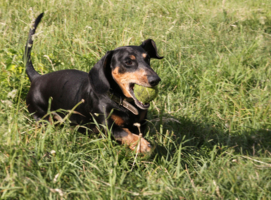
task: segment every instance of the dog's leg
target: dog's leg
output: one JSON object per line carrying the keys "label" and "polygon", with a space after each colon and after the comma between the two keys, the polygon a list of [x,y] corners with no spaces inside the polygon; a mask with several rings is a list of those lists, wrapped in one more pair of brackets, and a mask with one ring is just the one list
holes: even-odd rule
{"label": "dog's leg", "polygon": [[124,128],[124,123],[125,123],[124,119],[120,117],[116,114],[112,114],[106,124],[107,124],[108,127],[112,127],[112,131],[115,139],[125,145],[127,145],[129,146],[131,150],[135,150],[136,147],[137,149],[138,143],[140,148],[139,148],[135,151],[139,153],[150,152],[151,150],[151,146],[149,142],[145,139],[136,134],[132,133],[128,128]]}
{"label": "dog's leg", "polygon": [[58,114],[56,112],[52,112],[51,115],[52,115],[52,119],[50,115],[49,117],[49,121],[52,125],[54,122],[54,120],[58,121],[61,125],[64,121],[62,117]]}
{"label": "dog's leg", "polygon": [[149,142],[143,138],[138,135],[134,134],[133,133],[128,130],[130,129],[124,128],[118,128],[120,129],[115,129],[113,133],[115,138],[117,141],[121,141],[122,144],[127,145],[128,145],[131,150],[135,150],[139,144],[139,148],[135,151],[138,153],[150,152],[151,150],[151,146]]}
{"label": "dog's leg", "polygon": [[45,110],[38,106],[34,106],[28,105],[28,109],[30,113],[34,113],[33,116],[36,121],[38,121],[43,118],[44,114],[45,116],[47,112]]}

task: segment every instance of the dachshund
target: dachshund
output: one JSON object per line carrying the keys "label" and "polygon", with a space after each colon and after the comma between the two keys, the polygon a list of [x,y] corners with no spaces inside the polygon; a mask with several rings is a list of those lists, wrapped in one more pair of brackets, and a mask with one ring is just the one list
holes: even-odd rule
{"label": "dachshund", "polygon": [[[147,87],[155,87],[161,80],[155,71],[150,67],[150,58],[163,59],[158,55],[156,44],[152,39],[148,39],[142,42],[141,46],[123,46],[107,52],[94,66],[89,73],[73,69],[62,70],[42,75],[37,72],[34,68],[31,59],[31,51],[33,44],[33,36],[43,16],[42,12],[36,19],[29,32],[27,43],[26,43],[24,56],[26,68],[26,72],[31,82],[31,86],[26,98],[26,103],[29,111],[37,121],[41,119],[47,114],[48,108],[50,106],[51,111],[55,111],[55,118],[58,119],[64,114],[56,111],[60,109],[71,110],[78,104],[70,118],[71,123],[83,125],[88,123],[88,127],[95,132],[96,126],[93,122],[94,120],[99,124],[107,125],[111,130],[112,134],[116,140],[123,144],[128,145],[130,149],[134,150],[138,145],[140,147],[135,150],[139,153],[150,152],[152,148],[151,144],[145,139],[141,137],[140,131],[144,132],[147,112],[150,104],[140,102],[135,96],[133,90],[135,84]],[[141,126],[141,131],[134,124],[138,122]],[[78,105],[79,101],[83,103]]]}

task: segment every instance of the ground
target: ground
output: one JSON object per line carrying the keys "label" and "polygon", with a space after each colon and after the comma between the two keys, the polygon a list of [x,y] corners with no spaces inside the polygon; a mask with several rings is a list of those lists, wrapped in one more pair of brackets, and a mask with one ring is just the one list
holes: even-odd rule
{"label": "ground", "polygon": [[[226,1],[208,0],[181,1],[173,0],[128,1],[114,0],[57,0],[28,0],[14,1],[2,0],[0,4],[0,87],[0,199],[7,199],[245,199],[270,199],[271,193],[271,110],[270,106],[271,78],[271,5],[269,0]],[[162,79],[159,85],[159,95],[152,103],[148,114],[149,128],[145,136],[156,148],[151,155],[137,155],[106,136],[83,135],[77,131],[78,127],[69,126],[68,117],[62,126],[51,125],[46,122],[42,125],[37,124],[27,110],[25,100],[30,83],[25,73],[22,56],[31,22],[41,11],[46,13],[37,31],[32,56],[35,68],[42,74],[63,69],[76,69],[87,71],[108,51],[124,45],[138,45],[145,39],[152,38],[156,43],[159,53],[165,59],[151,61],[152,66]]]}

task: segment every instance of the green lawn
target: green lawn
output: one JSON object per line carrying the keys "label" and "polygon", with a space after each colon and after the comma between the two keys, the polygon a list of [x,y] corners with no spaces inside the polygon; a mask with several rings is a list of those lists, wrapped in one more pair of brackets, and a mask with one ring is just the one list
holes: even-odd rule
{"label": "green lawn", "polygon": [[[196,0],[192,1],[162,0],[145,1],[141,0],[19,0],[1,0],[0,5],[0,102],[0,199],[169,199],[271,199],[271,81],[271,4],[270,0]],[[164,60],[152,60],[151,65],[163,80],[159,85],[160,95],[152,103],[148,114],[149,128],[145,136],[156,148],[151,155],[136,155],[126,147],[104,137],[83,135],[76,131],[78,127],[70,126],[67,119],[63,126],[51,125],[46,122],[40,126],[27,111],[25,100],[31,83],[26,76],[22,59],[23,52],[31,22],[41,11],[46,13],[37,31],[32,56],[35,68],[42,74],[62,69],[76,69],[87,71],[108,51],[124,45],[139,45],[145,39],[152,38],[156,43],[160,55],[164,56]]]}

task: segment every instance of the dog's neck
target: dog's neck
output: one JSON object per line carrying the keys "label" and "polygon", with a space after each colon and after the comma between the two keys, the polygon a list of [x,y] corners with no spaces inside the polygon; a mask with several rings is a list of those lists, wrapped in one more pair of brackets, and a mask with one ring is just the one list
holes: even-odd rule
{"label": "dog's neck", "polygon": [[125,98],[121,97],[123,96],[115,95],[115,93],[109,90],[107,93],[108,97],[119,105],[123,106],[125,108],[134,114],[137,115],[139,114],[138,111],[137,107],[136,109],[132,104],[128,103],[134,100],[130,98],[130,99]]}

